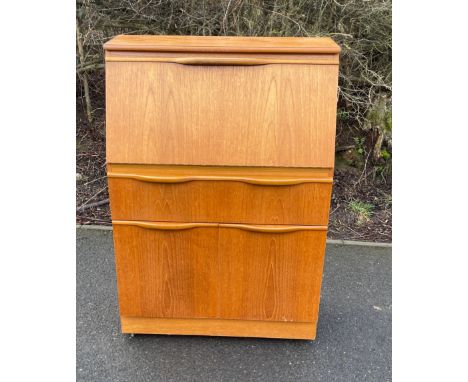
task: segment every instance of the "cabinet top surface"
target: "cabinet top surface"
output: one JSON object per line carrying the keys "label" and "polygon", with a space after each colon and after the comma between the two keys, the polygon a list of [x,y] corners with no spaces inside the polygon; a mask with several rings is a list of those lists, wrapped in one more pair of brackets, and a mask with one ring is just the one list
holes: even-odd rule
{"label": "cabinet top surface", "polygon": [[293,53],[336,54],[340,52],[340,48],[330,37],[257,37],[235,36],[176,36],[154,35],[119,35],[104,44],[104,49],[108,51],[139,51],[170,52],[220,52],[245,53],[252,52],[275,53]]}

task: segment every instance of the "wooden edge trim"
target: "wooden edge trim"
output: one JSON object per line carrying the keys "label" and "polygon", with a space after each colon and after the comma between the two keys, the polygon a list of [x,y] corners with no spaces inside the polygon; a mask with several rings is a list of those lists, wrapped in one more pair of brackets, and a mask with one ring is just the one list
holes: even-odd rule
{"label": "wooden edge trim", "polygon": [[257,185],[272,186],[281,186],[296,185],[306,183],[333,183],[333,178],[309,178],[287,179],[268,179],[244,177],[228,176],[204,175],[194,176],[151,176],[135,174],[122,173],[108,172],[108,177],[113,178],[124,178],[147,182],[164,183],[182,183],[194,181],[234,181]]}
{"label": "wooden edge trim", "polygon": [[129,317],[121,316],[121,327],[122,333],[143,334],[189,335],[221,336],[236,337],[282,338],[285,339],[298,339],[313,340],[316,336],[316,323],[312,322],[289,322],[246,320],[218,319],[190,319],[168,318],[151,318]]}
{"label": "wooden edge trim", "polygon": [[165,230],[184,230],[202,227],[218,227],[218,223],[190,223],[156,222],[129,221],[112,220],[112,225],[117,225],[136,226],[142,228],[148,229]]}
{"label": "wooden edge trim", "polygon": [[234,228],[242,230],[263,233],[284,233],[300,231],[326,231],[328,226],[311,226],[289,225],[277,225],[279,226],[271,225],[257,225],[239,224],[223,223],[219,223],[219,227],[230,228]]}
{"label": "wooden edge trim", "polygon": [[252,66],[256,66],[272,64],[297,64],[330,65],[338,65],[338,59],[290,59],[284,58],[278,59],[252,58],[238,57],[240,58],[210,57],[143,57],[121,56],[106,56],[105,61],[108,62],[153,62],[172,63],[186,65],[209,65]]}
{"label": "wooden edge trim", "polygon": [[320,47],[278,47],[246,46],[242,47],[218,46],[195,46],[189,47],[181,45],[171,45],[167,46],[154,44],[149,45],[137,44],[121,44],[117,42],[109,41],[103,45],[104,51],[124,51],[147,52],[181,52],[204,53],[260,53],[283,54],[338,54],[341,52],[341,48],[336,44],[328,47],[324,46]]}
{"label": "wooden edge trim", "polygon": [[[280,37],[275,39],[283,39],[283,44],[270,45],[270,37],[265,37],[243,36],[239,37],[231,36],[158,36],[139,36],[119,35],[104,43],[103,47],[105,51],[126,51],[149,52],[183,52],[206,53],[292,53],[337,54],[341,52],[341,48],[331,37],[318,37],[310,39],[310,37],[308,42],[297,45],[295,37]],[[234,42],[240,38],[242,39],[241,44]],[[213,44],[215,39],[220,41]],[[288,40],[293,43],[292,47]]]}

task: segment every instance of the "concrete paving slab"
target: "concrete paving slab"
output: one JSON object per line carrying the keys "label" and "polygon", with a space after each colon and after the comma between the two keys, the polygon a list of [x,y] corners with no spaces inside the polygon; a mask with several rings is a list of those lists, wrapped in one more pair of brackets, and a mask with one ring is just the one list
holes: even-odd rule
{"label": "concrete paving slab", "polygon": [[308,341],[182,336],[124,335],[120,333],[112,239],[112,231],[77,229],[77,381],[123,381],[306,381],[391,381],[391,248],[365,246],[328,244],[325,265],[317,337],[316,341]]}

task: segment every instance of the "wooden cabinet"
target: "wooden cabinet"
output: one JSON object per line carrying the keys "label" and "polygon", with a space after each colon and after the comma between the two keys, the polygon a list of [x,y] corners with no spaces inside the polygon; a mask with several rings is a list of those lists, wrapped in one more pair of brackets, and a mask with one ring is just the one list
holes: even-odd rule
{"label": "wooden cabinet", "polygon": [[339,47],[330,38],[200,37],[170,36],[119,36],[106,43],[106,119],[108,176],[113,226],[122,332],[135,333],[213,335],[315,339],[333,173]]}

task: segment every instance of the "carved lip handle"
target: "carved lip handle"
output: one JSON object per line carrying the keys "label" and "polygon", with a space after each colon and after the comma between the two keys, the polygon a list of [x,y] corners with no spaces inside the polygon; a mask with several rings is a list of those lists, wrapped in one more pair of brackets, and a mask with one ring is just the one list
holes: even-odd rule
{"label": "carved lip handle", "polygon": [[[106,62],[153,62],[172,63],[184,65],[192,65],[243,66],[259,66],[273,64],[311,64],[311,59],[291,58],[265,58],[243,57],[134,57],[106,56]],[[312,60],[314,64],[337,64],[335,59],[326,58]]]}
{"label": "carved lip handle", "polygon": [[296,185],[306,183],[332,183],[333,180],[329,178],[293,178],[289,179],[261,178],[246,177],[226,176],[214,176],[210,175],[190,176],[152,176],[133,174],[122,174],[109,172],[107,177],[116,178],[123,178],[132,179],[140,181],[160,183],[182,183],[194,181],[234,181],[257,185],[274,186],[281,186]]}
{"label": "carved lip handle", "polygon": [[135,226],[140,228],[160,230],[167,230],[171,231],[180,230],[184,230],[205,227],[233,228],[248,231],[262,233],[285,233],[301,231],[326,231],[328,226],[312,226],[290,225],[258,225],[242,224],[220,223],[187,223],[165,222],[154,222],[132,221],[124,221],[114,220],[112,225],[118,225]]}
{"label": "carved lip handle", "polygon": [[185,65],[234,65],[253,66],[266,65],[270,63],[268,60],[251,58],[236,58],[214,57],[183,57],[179,58],[174,58],[172,62]]}
{"label": "carved lip handle", "polygon": [[236,224],[220,223],[218,227],[230,228],[234,228],[247,231],[263,233],[284,233],[300,231],[327,231],[327,226],[311,226],[289,225],[260,225],[240,224]]}
{"label": "carved lip handle", "polygon": [[114,225],[119,225],[136,226],[141,228],[163,230],[167,230],[171,231],[178,230],[186,230],[195,228],[206,227],[218,227],[218,223],[186,223],[164,222],[154,222],[132,221],[118,221],[115,220],[111,222]]}

